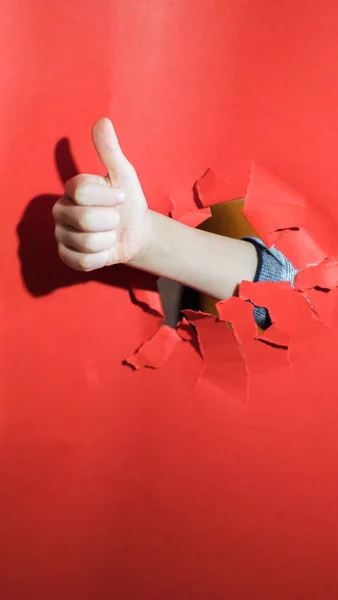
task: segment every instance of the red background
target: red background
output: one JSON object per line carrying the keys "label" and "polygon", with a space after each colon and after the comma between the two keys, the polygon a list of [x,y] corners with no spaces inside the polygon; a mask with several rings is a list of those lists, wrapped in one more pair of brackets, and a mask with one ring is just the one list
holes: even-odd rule
{"label": "red background", "polygon": [[3,0],[0,25],[1,215],[1,523],[0,595],[5,599],[156,599],[337,598],[336,556],[338,551],[337,486],[338,417],[334,394],[326,394],[326,374],[318,374],[317,387],[307,385],[305,367],[301,391],[291,393],[289,381],[277,373],[252,379],[247,407],[192,390],[201,365],[199,356],[182,343],[162,370],[133,372],[120,363],[158,328],[158,320],[131,303],[127,289],[133,274],[119,267],[88,277],[73,273],[58,262],[52,237],[51,205],[62,192],[62,180],[75,173],[64,138],[70,139],[72,154],[81,172],[102,172],[91,143],[90,126],[101,116],[111,116],[126,154],[136,166],[152,208],[167,211],[169,194],[190,186],[209,166],[233,179],[236,189],[245,188],[250,161],[261,163],[314,200],[336,211],[338,127],[338,7],[336,1],[190,0],[109,1]]}

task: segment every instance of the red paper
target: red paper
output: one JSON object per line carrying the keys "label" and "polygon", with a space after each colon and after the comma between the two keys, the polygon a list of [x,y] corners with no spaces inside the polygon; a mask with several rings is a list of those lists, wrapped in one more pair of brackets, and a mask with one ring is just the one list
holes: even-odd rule
{"label": "red paper", "polygon": [[285,230],[298,228],[303,224],[307,209],[307,200],[300,194],[292,189],[285,183],[279,180],[263,169],[253,164],[250,176],[250,181],[245,199],[245,204],[243,209],[243,213],[251,224],[259,233],[266,245],[271,246],[271,236],[274,241],[276,237],[275,233]]}
{"label": "red paper", "polygon": [[[278,371],[283,373],[285,368],[289,369],[289,357],[282,350],[287,350],[287,344],[288,336],[274,324],[266,331],[262,335],[258,335],[258,330],[253,317],[253,305],[245,300],[245,296],[238,298],[234,297],[227,300],[217,303],[217,309],[221,319],[230,322],[233,328],[234,335],[239,345],[245,364],[248,380],[247,384],[249,388],[252,376],[257,375],[265,377],[268,372]],[[239,292],[242,294],[246,287],[242,285]]]}
{"label": "red paper", "polygon": [[[175,194],[175,199],[171,198],[172,209],[170,212],[170,216],[174,219],[184,224],[195,228],[211,216],[211,212],[209,208],[202,208],[197,206],[192,194],[193,193],[189,194],[190,200],[187,206],[186,198],[187,197],[186,190],[184,194]],[[180,207],[177,207],[178,202]],[[183,199],[183,202],[180,201]]]}
{"label": "red paper", "polygon": [[203,359],[203,365],[202,372],[197,384],[202,393],[209,394],[215,394],[224,400],[228,399],[242,402],[246,402],[246,384],[247,380],[244,362],[234,337],[228,325],[225,323],[216,319],[211,315],[185,310],[184,313],[189,322],[196,328],[201,352]]}
{"label": "red paper", "polygon": [[318,265],[314,266],[310,266],[297,274],[295,282],[295,287],[301,291],[309,290],[309,289],[317,287],[328,290],[338,286],[338,261],[336,257],[331,257],[326,259]]}
{"label": "red paper", "polygon": [[287,333],[281,329],[274,322],[267,330],[257,337],[258,340],[265,342],[279,348],[288,349],[289,337]]}
{"label": "red paper", "polygon": [[220,320],[231,322],[234,328],[234,335],[240,345],[243,345],[249,339],[253,339],[258,335],[258,330],[253,317],[253,306],[250,304],[245,302],[239,298],[234,297],[217,303],[217,309]]}
{"label": "red paper", "polygon": [[[194,318],[206,358],[206,378],[199,379],[204,362],[190,341],[177,343],[163,368],[133,370],[122,364],[125,357],[156,333],[160,318],[130,302],[129,289],[153,289],[145,275],[142,286],[128,268],[114,268],[84,276],[66,269],[57,258],[50,207],[62,193],[64,180],[75,173],[64,138],[68,138],[80,172],[104,174],[92,148],[91,126],[99,116],[111,116],[126,154],[136,168],[151,208],[168,215],[170,196],[186,213],[186,206],[175,191],[186,190],[190,203],[193,182],[211,165],[219,178],[232,180],[236,198],[247,188],[249,166],[254,159],[307,199],[308,214],[298,230],[270,233],[301,267],[336,256],[337,191],[338,17],[336,0],[297,2],[163,0],[159,3],[118,0],[79,1],[2,0],[0,21],[1,117],[1,328],[0,541],[0,595],[5,600],[155,600],[252,600],[337,600],[338,494],[337,310],[335,287],[328,294],[314,288],[301,292],[276,284],[243,286],[243,297],[269,307],[275,328],[263,337],[280,341],[276,327],[288,337],[288,350],[245,336],[240,349],[228,325],[208,317]],[[243,337],[240,318],[233,314],[233,328]],[[219,347],[213,348],[213,337],[220,335]]]}
{"label": "red paper", "polygon": [[199,201],[202,207],[209,207],[226,201],[233,200],[240,197],[238,194],[238,190],[232,182],[226,179],[219,178],[212,169],[208,169],[204,175],[197,181],[195,186],[198,196]]}
{"label": "red paper", "polygon": [[310,303],[313,310],[314,314],[319,320],[323,321],[331,327],[337,329],[338,324],[336,311],[337,301],[337,287],[336,289],[329,291],[313,288],[303,293]]}
{"label": "red paper", "polygon": [[194,333],[195,331],[194,327],[193,327],[185,317],[183,317],[181,321],[177,324],[176,330],[179,336],[185,341],[192,341],[195,337]]}
{"label": "red paper", "polygon": [[270,282],[255,283],[243,282],[240,286],[239,294],[241,298],[248,299],[257,306],[268,308],[272,321],[287,333],[312,336],[313,330],[317,325],[310,304],[302,294],[292,288],[289,282],[274,283]]}
{"label": "red paper", "polygon": [[164,315],[162,304],[159,292],[155,290],[151,290],[132,288],[131,293],[133,298],[137,303],[155,313],[161,316],[165,316]]}
{"label": "red paper", "polygon": [[139,348],[135,354],[126,360],[126,363],[137,370],[143,367],[158,368],[163,366],[173,351],[177,343],[182,340],[175,330],[166,325],[162,325],[152,338],[146,342]]}
{"label": "red paper", "polygon": [[250,183],[245,199],[243,213],[268,247],[274,244],[292,263],[297,268],[302,269],[334,255],[338,255],[338,244],[336,234],[338,222],[330,212],[314,204],[310,205],[304,196],[260,167],[253,165],[251,172]]}

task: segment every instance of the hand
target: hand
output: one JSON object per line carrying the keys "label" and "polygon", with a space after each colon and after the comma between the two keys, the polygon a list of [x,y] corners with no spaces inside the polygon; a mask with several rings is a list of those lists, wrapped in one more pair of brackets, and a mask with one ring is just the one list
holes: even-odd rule
{"label": "hand", "polygon": [[135,170],[124,155],[120,147],[111,121],[105,118],[100,120],[94,125],[92,135],[95,148],[108,173],[106,177],[94,175],[78,175],[66,182],[65,193],[55,204],[53,210],[56,225],[55,234],[58,244],[59,256],[66,264],[76,270],[89,271],[110,265],[129,262],[136,258],[146,245],[148,224],[148,206]]}

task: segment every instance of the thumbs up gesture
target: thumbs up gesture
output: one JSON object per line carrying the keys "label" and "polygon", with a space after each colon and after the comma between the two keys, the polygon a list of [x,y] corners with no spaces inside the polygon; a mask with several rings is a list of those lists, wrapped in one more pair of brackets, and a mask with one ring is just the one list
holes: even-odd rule
{"label": "thumbs up gesture", "polygon": [[88,271],[119,263],[127,263],[136,258],[146,244],[147,235],[148,207],[136,172],[122,152],[111,121],[105,118],[100,120],[94,125],[92,135],[95,148],[107,171],[107,177],[92,175],[77,175],[66,183],[64,195],[55,204],[53,210],[55,221],[55,233],[60,258],[69,266],[79,271]]}

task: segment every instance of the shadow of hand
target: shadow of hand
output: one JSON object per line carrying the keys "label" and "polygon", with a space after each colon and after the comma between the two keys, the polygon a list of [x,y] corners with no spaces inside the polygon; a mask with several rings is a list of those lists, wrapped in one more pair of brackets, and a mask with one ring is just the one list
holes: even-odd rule
{"label": "shadow of hand", "polygon": [[[52,214],[52,208],[59,196],[52,194],[43,194],[31,199],[17,227],[17,232],[19,239],[19,256],[21,263],[21,272],[25,286],[31,295],[38,297],[48,294],[59,288],[89,281],[96,281],[124,289],[130,289],[134,287],[145,289],[156,289],[156,278],[147,274],[141,273],[123,265],[108,267],[87,273],[77,272],[66,266],[59,258],[54,233],[54,220]],[[79,172],[73,159],[68,139],[62,138],[55,146],[55,160],[62,184]]]}

